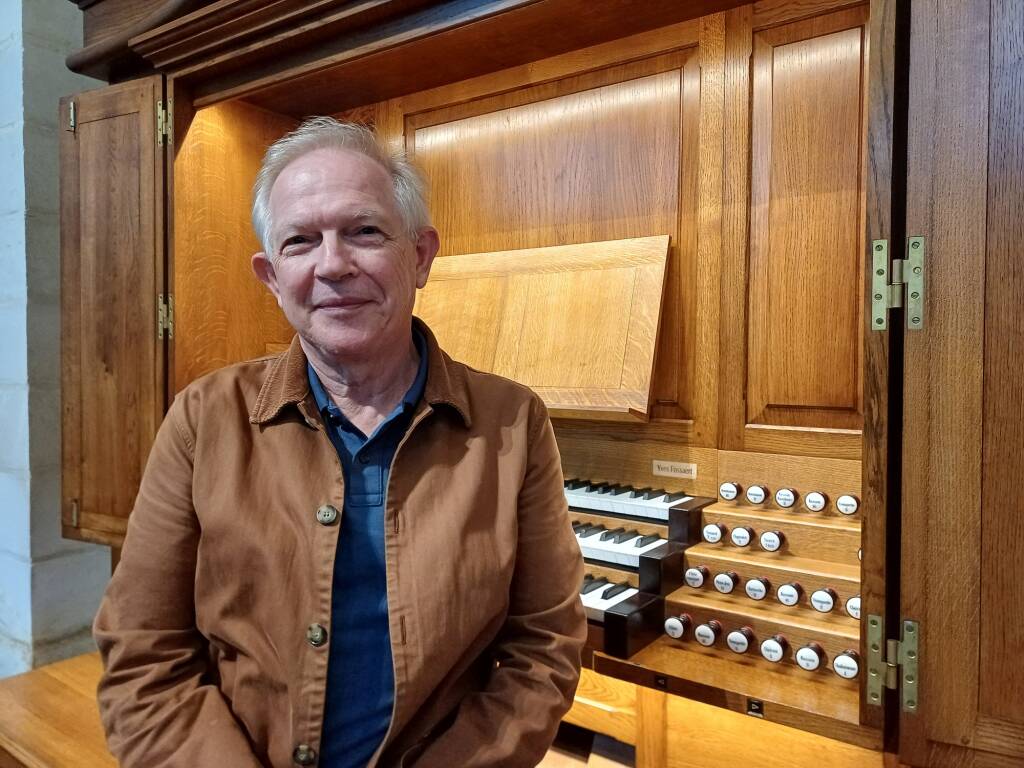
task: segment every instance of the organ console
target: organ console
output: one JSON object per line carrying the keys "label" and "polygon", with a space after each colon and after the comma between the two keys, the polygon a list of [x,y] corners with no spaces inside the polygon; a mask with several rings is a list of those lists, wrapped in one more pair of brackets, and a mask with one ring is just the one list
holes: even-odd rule
{"label": "organ console", "polygon": [[573,529],[583,555],[587,570],[580,592],[591,628],[591,648],[626,658],[657,637],[665,621],[663,602],[665,596],[679,587],[684,581],[683,554],[690,541],[702,508],[714,500],[652,489],[568,478],[564,484],[565,497],[569,506]]}
{"label": "organ console", "polygon": [[[686,697],[779,723],[877,755],[897,718],[878,681],[900,660],[886,653],[916,621],[949,622],[966,606],[979,614],[960,658],[923,649],[929,676],[919,689],[944,705],[898,702],[912,765],[966,763],[984,749],[1017,760],[1024,733],[1017,705],[1024,677],[999,662],[1002,638],[1014,637],[1022,558],[1013,555],[1014,507],[1001,503],[1020,474],[1018,384],[1008,321],[1021,301],[1012,245],[1021,241],[1011,191],[1020,188],[1020,86],[1012,77],[1020,0],[981,0],[967,4],[765,0],[757,2],[633,3],[626,14],[618,0],[511,0],[499,3],[276,1],[253,13],[250,0],[197,1],[188,16],[123,38],[139,77],[62,104],[62,250],[65,329],[63,532],[74,538],[119,546],[147,449],[166,406],[184,385],[218,366],[279,351],[292,336],[276,305],[249,276],[249,184],[264,150],[311,113],[367,122],[425,169],[442,248],[417,308],[457,358],[533,386],[549,404],[562,459],[569,516],[587,565],[580,592],[591,632],[577,722],[615,732],[627,720],[677,740]],[[904,233],[943,265],[912,331],[878,307],[900,292],[895,261],[912,248]],[[664,699],[620,717],[618,701],[587,708],[610,678]],[[108,46],[104,21],[141,0],[88,0],[93,52]],[[966,574],[937,597],[929,576],[955,562]],[[977,568],[984,559],[1007,573],[984,599]],[[645,759],[637,735],[638,765],[680,765],[668,747]],[[885,625],[905,602],[922,613]],[[686,764],[741,763],[738,754]],[[123,400],[139,404],[126,420]]]}

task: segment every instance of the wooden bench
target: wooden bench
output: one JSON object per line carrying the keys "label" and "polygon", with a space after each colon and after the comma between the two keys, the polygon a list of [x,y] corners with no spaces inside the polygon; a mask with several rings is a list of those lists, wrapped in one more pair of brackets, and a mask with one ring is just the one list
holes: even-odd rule
{"label": "wooden bench", "polygon": [[101,669],[99,654],[91,653],[49,665],[18,676],[0,680],[0,768],[117,768],[117,762],[107,751],[96,702],[95,692]]}

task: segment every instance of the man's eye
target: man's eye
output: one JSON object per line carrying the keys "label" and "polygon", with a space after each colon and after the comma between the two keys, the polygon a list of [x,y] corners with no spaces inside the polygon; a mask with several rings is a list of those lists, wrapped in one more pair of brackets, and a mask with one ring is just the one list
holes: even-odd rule
{"label": "man's eye", "polygon": [[286,239],[284,243],[284,247],[303,243],[308,242],[308,238],[303,235],[295,235]]}
{"label": "man's eye", "polygon": [[375,226],[370,225],[366,225],[359,228],[357,232],[358,235],[375,235],[380,234],[380,230]]}

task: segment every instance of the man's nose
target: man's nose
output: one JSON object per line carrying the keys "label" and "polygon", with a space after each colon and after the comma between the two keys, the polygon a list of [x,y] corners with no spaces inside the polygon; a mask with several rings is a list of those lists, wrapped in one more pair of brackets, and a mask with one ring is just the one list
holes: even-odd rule
{"label": "man's nose", "polygon": [[325,233],[321,245],[316,264],[316,276],[328,280],[335,280],[358,273],[358,266],[355,251],[338,233]]}

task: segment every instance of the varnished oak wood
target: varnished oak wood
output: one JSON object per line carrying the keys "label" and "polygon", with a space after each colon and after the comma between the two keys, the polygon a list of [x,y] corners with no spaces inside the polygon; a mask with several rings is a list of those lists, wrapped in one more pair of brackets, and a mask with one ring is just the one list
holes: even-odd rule
{"label": "varnished oak wood", "polygon": [[[599,671],[701,702],[745,714],[749,697],[765,703],[764,713],[766,721],[791,726],[870,749],[881,749],[880,732],[856,724],[859,708],[856,686],[835,684],[823,675],[810,675],[799,669],[775,669],[774,665],[746,664],[703,650],[691,650],[683,644],[662,636],[626,662],[595,654],[595,668]],[[720,745],[723,758],[732,755],[731,746]],[[737,667],[743,668],[743,674],[737,674]]]}
{"label": "varnished oak wood", "polygon": [[781,530],[787,538],[784,545],[787,553],[804,558],[812,558],[855,566],[858,562],[858,550],[860,542],[860,525],[855,521],[846,521],[833,517],[818,517],[802,516],[798,513],[763,512],[754,514],[742,509],[729,508],[716,504],[702,510],[702,523],[719,523],[729,531],[737,527],[748,527],[754,531],[754,541],[749,547],[739,548],[731,544],[727,534],[722,543],[715,545],[725,550],[751,551],[756,548],[757,535],[766,530]]}
{"label": "varnished oak wood", "polygon": [[[1021,560],[982,564],[983,523],[1000,527],[999,506],[1014,502],[983,497],[983,436],[985,428],[986,350],[995,339],[986,338],[986,281],[990,90],[990,45],[994,28],[990,0],[973,0],[952,6],[938,2],[914,2],[911,11],[907,208],[907,234],[926,236],[928,266],[924,329],[905,334],[903,446],[901,616],[920,622],[919,712],[900,719],[900,758],[911,765],[928,766],[937,746],[973,747],[987,689],[982,687],[982,630],[1004,606],[985,607],[981,586],[990,570],[1003,569],[1020,579]],[[956,653],[945,652],[955,630]]]}
{"label": "varnished oak wood", "polygon": [[0,766],[15,768],[52,768],[56,766],[74,766],[82,768],[116,768],[117,762],[107,751],[94,693],[101,671],[99,654],[93,653],[56,663],[0,682]]}
{"label": "varnished oak wood", "polygon": [[754,34],[753,71],[749,313],[749,344],[747,370],[747,423],[796,427],[860,429],[862,419],[862,334],[860,288],[863,260],[862,103],[865,69],[863,35],[866,7],[862,6]]}
{"label": "varnished oak wood", "polygon": [[[62,371],[62,518],[64,535],[109,544],[108,532],[122,527],[131,510],[142,471],[163,412],[164,348],[156,333],[156,295],[165,292],[163,278],[164,247],[163,154],[156,144],[155,103],[162,94],[162,78],[152,77],[75,96],[77,129],[61,133],[62,352],[64,356]],[[65,99],[61,109],[66,119],[69,108]]]}
{"label": "varnished oak wood", "polygon": [[[892,377],[901,374],[899,363],[891,366],[892,344],[890,333],[868,330],[864,335],[864,407],[861,500],[859,513],[862,521],[862,565],[861,584],[862,614],[884,617],[896,607],[894,599],[887,601],[886,592],[896,593],[896,589],[889,589],[889,559],[894,556],[899,540],[888,531],[898,518],[898,471],[893,474],[889,465],[899,457],[899,446],[889,444],[899,433],[899,424],[890,424],[889,412],[899,403],[890,399]],[[903,242],[903,198],[900,191],[903,153],[896,157],[897,124],[905,125],[905,101],[896,99],[897,46],[905,45],[896,33],[896,0],[871,0],[868,28],[868,90],[867,103],[865,240],[868,247],[876,240],[885,239],[893,246]],[[884,706],[862,707],[862,722],[880,728],[885,720]],[[871,265],[867,264],[862,276],[864,314],[870,318],[871,293]],[[861,657],[867,658],[867,640],[865,632],[861,644]],[[865,675],[862,679],[862,700],[866,700]]]}
{"label": "varnished oak wood", "polygon": [[[844,606],[847,599],[860,594],[859,580],[856,567],[785,554],[747,553],[702,543],[688,549],[685,556],[685,567],[705,566],[710,573],[705,585],[697,589],[688,587],[684,589],[699,594],[718,595],[712,583],[715,573],[735,572],[741,581],[733,593],[720,597],[754,614],[767,610],[787,613],[808,612],[818,620],[856,625],[856,621],[845,614]],[[810,596],[814,590],[830,588],[836,593],[836,608],[830,614],[820,614],[810,606]],[[781,605],[775,596],[775,591],[781,584],[798,583],[804,591],[797,605],[791,607]],[[771,593],[762,601],[751,600],[744,592],[743,585],[751,578],[766,578],[771,586]]]}
{"label": "varnished oak wood", "polygon": [[635,744],[637,740],[637,687],[633,684],[605,676],[583,668],[572,707],[563,720],[568,722],[606,735],[629,744]]}
{"label": "varnished oak wood", "polygon": [[476,368],[520,381],[537,391],[553,414],[599,418],[607,414],[646,416],[649,406],[651,377],[661,303],[668,236],[458,256],[436,260],[428,284],[417,295],[415,312],[429,324],[441,343],[452,355]]}
{"label": "varnished oak wood", "polygon": [[[856,515],[849,518],[836,511],[835,502],[840,495],[848,494],[856,496],[861,484],[861,462],[851,460],[780,455],[764,453],[721,451],[719,455],[719,470],[722,482],[738,483],[744,490],[755,484],[764,486],[769,491],[767,500],[761,505],[752,505],[742,492],[734,501],[719,500],[721,505],[750,511],[771,510],[812,517],[835,516],[845,519],[858,519]],[[773,493],[782,488],[791,488],[799,494],[795,506],[784,511],[776,505]],[[829,505],[820,513],[811,513],[804,505],[805,496],[812,491],[825,493]]]}
{"label": "varnished oak wood", "polygon": [[669,726],[665,767],[670,768],[734,768],[742,765],[761,768],[881,768],[884,760],[879,752],[790,728],[746,715],[726,711],[678,697],[668,697],[666,719]]}
{"label": "varnished oak wood", "polygon": [[294,334],[271,294],[254,277],[248,262],[253,253],[263,249],[254,236],[250,218],[252,185],[267,146],[297,125],[292,119],[264,111],[237,101],[197,111],[175,157],[174,246],[175,339],[173,388],[175,392],[202,375],[222,366],[267,354],[269,344],[285,345]]}
{"label": "varnished oak wood", "polygon": [[1021,499],[1017,487],[1024,474],[1024,380],[1019,363],[1024,355],[1024,321],[1020,315],[1024,299],[1024,272],[1022,268],[1024,225],[1019,208],[1024,196],[1024,79],[1020,73],[1024,56],[1024,3],[1020,0],[995,0],[991,1],[990,106],[988,129],[987,251],[985,269],[985,330],[981,493],[982,505],[980,562],[997,565],[982,582],[979,608],[980,620],[979,718],[975,742],[978,748],[1015,757],[1024,762],[1024,671],[1014,661],[1024,655],[1024,544],[1021,534]]}

